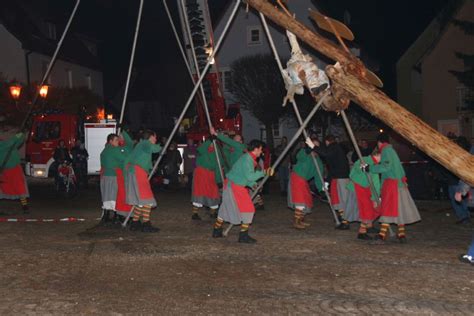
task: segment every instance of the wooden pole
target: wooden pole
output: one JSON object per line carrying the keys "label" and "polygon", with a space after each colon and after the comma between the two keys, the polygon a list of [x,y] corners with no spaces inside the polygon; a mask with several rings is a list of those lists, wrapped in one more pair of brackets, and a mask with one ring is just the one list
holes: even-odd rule
{"label": "wooden pole", "polygon": [[338,69],[329,65],[326,72],[333,82],[345,90],[353,101],[357,103],[367,111],[381,120],[402,136],[469,184],[474,186],[474,157],[434,129],[400,105],[391,99],[381,91],[357,75],[360,71],[360,61],[330,41],[317,34],[304,25],[273,6],[266,0],[244,0],[252,7],[266,16],[275,23],[290,31],[300,39],[319,52],[332,59],[342,64],[343,69]]}
{"label": "wooden pole", "polygon": [[398,133],[441,164],[470,184],[474,186],[474,156],[444,136],[400,105],[391,99],[380,90],[350,74],[346,73],[341,69],[337,69],[333,66],[328,66],[326,71],[331,80],[340,85],[343,89],[349,93],[350,98],[371,114],[380,119]]}

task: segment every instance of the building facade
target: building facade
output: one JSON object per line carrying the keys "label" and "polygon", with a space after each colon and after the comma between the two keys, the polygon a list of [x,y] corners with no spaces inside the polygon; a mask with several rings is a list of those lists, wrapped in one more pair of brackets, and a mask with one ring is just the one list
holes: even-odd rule
{"label": "building facade", "polygon": [[[7,81],[15,81],[24,85],[41,82],[69,16],[68,15],[54,16],[42,7],[40,3],[19,0],[14,2],[2,4],[2,9],[0,13],[0,42],[3,46],[0,50],[0,72]],[[53,86],[73,88],[80,87],[86,87],[98,95],[103,97],[103,78],[98,56],[98,41],[80,34],[70,32],[66,37],[47,83]]]}
{"label": "building facade", "polygon": [[[245,6],[241,6],[233,22],[217,55],[219,70],[222,74],[226,103],[230,104],[239,102],[232,95],[228,88],[231,81],[231,76],[230,67],[233,62],[245,56],[250,56],[260,54],[272,54],[269,43],[260,18],[257,12],[251,9],[247,12]],[[261,122],[252,115],[243,104],[241,111],[243,122],[243,135],[246,140],[259,139],[266,140],[265,129]],[[288,9],[294,14],[298,20],[313,30],[317,31],[316,27],[310,19],[308,12],[309,8],[316,10],[311,0],[300,0],[298,1],[288,1]],[[291,54],[291,49],[284,29],[269,21],[268,24],[280,57],[285,61],[289,59]],[[273,133],[276,145],[279,141],[283,136],[292,137],[298,128],[295,118],[291,117],[280,118],[279,124],[274,126]],[[230,5],[225,13],[218,22],[215,31],[215,39],[219,37],[230,15],[232,5]],[[313,55],[313,59],[319,67],[325,67],[324,63],[314,55],[314,51],[308,52]],[[281,104],[275,104],[275,107],[283,106]]]}
{"label": "building facade", "polygon": [[452,23],[453,19],[474,22],[474,1],[457,1],[455,6],[449,5],[433,20],[419,37],[402,56],[397,63],[397,91],[399,103],[421,118],[434,128],[445,135],[452,134],[474,137],[474,120],[471,112],[466,110],[465,96],[472,92],[467,87],[463,86],[450,71],[465,71],[465,66],[462,60],[457,57],[455,53],[474,55],[474,38]]}

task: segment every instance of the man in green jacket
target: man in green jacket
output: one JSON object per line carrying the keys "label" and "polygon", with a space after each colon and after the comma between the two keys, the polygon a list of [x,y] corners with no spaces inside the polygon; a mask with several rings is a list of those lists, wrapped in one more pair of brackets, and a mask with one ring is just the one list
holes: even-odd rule
{"label": "man in green jacket", "polygon": [[248,188],[253,188],[257,186],[257,180],[265,176],[264,172],[256,170],[257,162],[257,158],[262,154],[263,148],[263,143],[257,140],[252,140],[248,147],[248,152],[240,157],[227,175],[227,179],[224,184],[223,199],[214,227],[212,237],[218,238],[223,236],[222,226],[225,221],[229,222],[234,225],[240,225],[241,227],[238,241],[241,243],[254,243],[257,241],[248,234],[249,227],[252,222],[255,210]]}
{"label": "man in green jacket", "polygon": [[101,220],[101,224],[105,225],[110,222],[110,217],[113,213],[116,219],[115,213],[116,209],[117,194],[119,185],[117,178],[117,172],[121,172],[126,158],[133,148],[133,142],[129,135],[124,131],[122,135],[124,143],[123,146],[120,146],[120,137],[114,133],[108,135],[106,144],[100,155],[101,168],[100,177],[100,184],[103,214]]}
{"label": "man in green jacket", "polygon": [[[157,143],[157,138],[156,133],[150,130],[143,131],[143,133],[140,141],[128,156],[125,161],[126,203],[134,207],[133,217],[130,230],[135,231],[141,230],[143,232],[159,232],[158,228],[151,225],[150,219],[151,209],[157,205],[148,177],[153,168],[152,159],[152,154],[161,152],[162,147]],[[139,222],[141,217],[142,223]]]}
{"label": "man in green jacket", "polygon": [[294,220],[293,227],[297,229],[305,229],[309,224],[304,222],[305,215],[309,213],[313,206],[313,199],[308,181],[314,178],[315,183],[318,190],[322,191],[323,187],[312,157],[315,157],[320,170],[323,170],[323,165],[321,160],[317,154],[309,148],[301,148],[296,155],[296,163],[290,175],[288,187],[288,207],[294,209]]}
{"label": "man in green jacket", "polygon": [[418,210],[407,188],[407,182],[404,169],[397,154],[393,148],[389,143],[389,139],[388,134],[380,133],[377,139],[378,148],[381,153],[381,159],[380,163],[369,168],[371,172],[380,174],[382,183],[381,190],[381,196],[380,215],[381,228],[380,232],[376,237],[376,243],[382,243],[386,240],[389,227],[392,223],[398,225],[398,232],[397,237],[400,243],[406,243],[405,225],[413,223],[421,220]]}
{"label": "man in green jacket", "polygon": [[[360,221],[360,225],[357,238],[363,240],[372,240],[371,236],[366,233],[370,232],[374,232],[373,222],[378,216],[378,212],[377,208],[379,203],[380,191],[380,180],[378,174],[367,172],[380,162],[380,155],[377,150],[370,156],[363,157],[363,163],[358,159],[354,164],[349,174],[350,181],[347,187],[349,193],[347,201],[346,210],[344,214],[344,221],[348,223],[356,221]],[[368,176],[373,186],[372,189]]]}
{"label": "man in green jacket", "polygon": [[25,135],[23,133],[19,133],[5,141],[0,141],[0,169],[0,194],[0,199],[19,199],[21,203],[23,211],[26,213],[28,212],[28,205],[27,198],[29,197],[29,193],[27,184],[22,167],[21,166],[20,156],[18,149],[23,143],[25,139]]}
{"label": "man in green jacket", "polygon": [[210,133],[223,143],[224,143],[223,154],[224,152],[223,166],[226,173],[230,171],[232,167],[237,161],[247,150],[246,146],[243,142],[241,135],[236,134],[231,138],[226,135],[222,133],[217,133],[212,127]]}
{"label": "man in green jacket", "polygon": [[211,209],[211,217],[215,218],[217,216],[217,212],[220,202],[220,194],[218,184],[222,182],[221,179],[214,146],[210,138],[208,139],[197,148],[197,152],[196,167],[193,174],[192,196],[191,201],[193,206],[192,211],[192,220],[201,220],[199,214],[199,210],[206,206]]}

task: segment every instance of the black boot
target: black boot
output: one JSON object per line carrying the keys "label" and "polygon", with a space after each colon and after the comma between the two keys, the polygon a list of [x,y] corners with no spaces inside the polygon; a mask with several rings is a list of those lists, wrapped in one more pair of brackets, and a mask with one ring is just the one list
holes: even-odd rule
{"label": "black boot", "polygon": [[142,225],[140,221],[132,221],[130,225],[130,231],[138,231],[142,230]]}
{"label": "black boot", "polygon": [[369,228],[367,228],[367,233],[373,234],[377,234],[381,231],[379,229],[373,226]]}
{"label": "black boot", "polygon": [[346,223],[342,222],[337,226],[336,225],[335,229],[342,230],[348,230],[350,229],[350,225]]}
{"label": "black boot", "polygon": [[152,226],[150,221],[149,221],[142,223],[142,232],[152,233],[159,232],[160,230],[158,227],[154,227]]}
{"label": "black boot", "polygon": [[223,236],[223,229],[222,227],[220,228],[214,228],[212,233],[212,237],[215,238],[222,238]]}
{"label": "black boot", "polygon": [[201,218],[198,213],[193,213],[192,218],[192,220],[201,220]]}
{"label": "black boot", "polygon": [[357,235],[357,239],[361,240],[370,241],[368,240],[373,240],[373,238],[369,235],[366,233],[360,233]]}
{"label": "black boot", "polygon": [[110,213],[110,211],[106,209],[104,211],[103,209],[103,214],[101,219],[99,225],[106,226],[110,221],[110,217],[109,219]]}
{"label": "black boot", "polygon": [[26,205],[22,205],[22,209],[24,214],[29,214],[29,208],[27,204]]}
{"label": "black boot", "polygon": [[250,236],[249,237],[248,231],[241,231],[239,235],[238,243],[255,243],[258,241]]}

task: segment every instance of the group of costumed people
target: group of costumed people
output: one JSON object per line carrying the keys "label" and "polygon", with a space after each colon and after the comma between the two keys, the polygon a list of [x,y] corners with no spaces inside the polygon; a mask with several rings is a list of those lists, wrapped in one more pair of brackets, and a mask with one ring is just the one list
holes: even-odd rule
{"label": "group of costumed people", "polygon": [[[310,225],[304,219],[313,207],[313,197],[308,182],[314,179],[318,191],[324,190],[321,174],[323,167],[321,157],[326,161],[330,186],[330,200],[333,209],[337,210],[340,223],[336,229],[349,229],[351,222],[360,222],[357,238],[382,243],[387,239],[391,223],[398,226],[397,239],[402,243],[406,242],[405,225],[422,220],[407,187],[407,181],[403,167],[397,154],[391,145],[387,134],[380,133],[377,140],[377,147],[372,154],[356,161],[351,170],[342,147],[329,135],[324,138],[324,147],[315,139],[306,139],[306,147],[297,152],[297,161],[290,176],[288,192],[288,206],[294,210],[294,229],[304,229]],[[271,169],[262,168],[257,161],[264,151],[264,143],[253,139],[246,147],[240,135],[236,135],[232,138],[211,129],[211,137],[197,148],[197,165],[194,171],[192,194],[192,220],[200,220],[199,211],[204,207],[210,207],[212,217],[216,218],[211,235],[216,238],[223,237],[223,225],[226,221],[233,225],[240,225],[239,243],[256,243],[248,232],[255,213],[255,206],[251,196],[251,190],[257,188],[257,181],[274,173]],[[100,157],[101,163],[100,187],[102,196],[103,215],[101,220],[103,224],[113,222],[121,223],[132,210],[131,231],[158,232],[159,228],[151,226],[150,217],[151,211],[157,204],[148,178],[152,169],[152,155],[161,151],[155,132],[146,130],[136,145],[125,130],[121,135],[110,134]],[[19,133],[9,139],[0,141],[0,161],[2,165],[0,172],[0,199],[20,200],[24,212],[28,211],[29,192],[25,176],[22,169],[19,149],[25,141],[25,134]],[[468,195],[470,187],[461,182],[457,188],[455,198],[459,202]],[[466,254],[460,255],[459,260],[474,265],[474,239]],[[222,176],[216,156],[224,162]],[[218,187],[224,177],[222,198]],[[380,229],[374,229],[374,223],[377,219],[380,223]],[[214,140],[224,145],[214,149]],[[377,234],[371,238],[370,232]]]}
{"label": "group of costumed people", "polygon": [[[331,135],[324,138],[325,147],[316,140],[307,139],[305,148],[300,149],[296,157],[296,163],[291,173],[288,187],[288,207],[294,210],[293,226],[297,229],[306,229],[310,224],[304,219],[313,209],[313,196],[309,183],[313,179],[318,190],[323,192],[323,180],[321,176],[324,167],[321,157],[326,162],[330,187],[330,202],[333,209],[337,211],[340,223],[336,228],[342,230],[349,229],[351,222],[360,222],[357,238],[363,240],[375,240],[382,244],[388,237],[391,223],[398,226],[397,238],[402,243],[406,242],[405,225],[420,221],[420,215],[408,190],[405,173],[397,153],[389,143],[388,134],[382,133],[378,136],[376,149],[373,154],[356,161],[351,170],[343,149]],[[211,210],[211,217],[216,218],[212,235],[216,238],[223,236],[223,226],[225,222],[240,226],[239,242],[248,243],[257,242],[248,233],[255,211],[255,204],[251,196],[252,190],[257,187],[257,182],[267,174],[274,174],[270,168],[262,168],[258,161],[264,150],[264,143],[254,139],[246,147],[240,135],[228,136],[211,129],[209,138],[197,148],[196,166],[192,179],[192,220],[200,220],[202,209],[206,207]],[[161,146],[156,143],[156,134],[147,130],[138,144],[134,147],[131,139],[127,133],[123,132],[121,137],[115,134],[108,135],[107,144],[101,155],[101,188],[103,204],[103,214],[102,222],[119,221],[133,209],[132,231],[156,232],[159,228],[151,226],[150,217],[151,209],[157,205],[148,178],[152,167],[152,154],[160,152]],[[377,218],[380,223],[380,230],[373,227]]]}
{"label": "group of costumed people", "polygon": [[[371,155],[363,157],[355,162],[351,169],[346,155],[343,149],[331,135],[326,136],[324,148],[317,140],[306,139],[308,149],[299,153],[297,157],[297,161],[290,178],[288,206],[295,210],[295,218],[294,227],[298,229],[304,229],[308,224],[304,222],[305,215],[311,211],[313,200],[307,181],[314,177],[317,188],[323,190],[322,183],[310,155],[314,157],[322,170],[322,163],[318,156],[323,158],[327,164],[330,187],[329,197],[332,208],[336,211],[340,223],[336,228],[342,230],[348,230],[351,222],[360,222],[357,238],[363,240],[375,240],[375,243],[384,243],[389,236],[390,224],[398,225],[397,239],[402,243],[407,243],[405,225],[414,223],[421,220],[418,210],[408,190],[406,175],[397,153],[389,142],[388,134],[380,133],[377,139],[377,146]],[[375,228],[374,223],[378,220],[380,224],[380,229]],[[370,235],[375,232],[375,236]]]}

